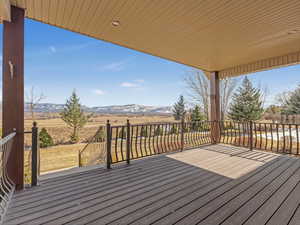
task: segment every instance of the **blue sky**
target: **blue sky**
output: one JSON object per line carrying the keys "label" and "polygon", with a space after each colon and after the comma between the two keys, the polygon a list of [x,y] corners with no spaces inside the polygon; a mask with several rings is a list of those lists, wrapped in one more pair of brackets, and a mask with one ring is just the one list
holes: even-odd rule
{"label": "blue sky", "polygon": [[[186,95],[187,91],[183,81],[185,74],[193,68],[125,48],[77,34],[34,21],[26,20],[25,29],[25,91],[27,92],[33,85],[37,92],[42,92],[47,97],[42,101],[54,103],[64,103],[67,98],[75,88],[80,97],[83,104],[90,106],[97,106],[119,104],[169,105],[173,104],[180,94]],[[267,86],[269,91],[267,104],[274,104],[274,97],[280,92],[293,89],[300,81],[300,66],[292,66],[290,67],[257,73],[248,77],[254,81],[256,85]],[[2,39],[2,24],[1,26],[1,36]]]}

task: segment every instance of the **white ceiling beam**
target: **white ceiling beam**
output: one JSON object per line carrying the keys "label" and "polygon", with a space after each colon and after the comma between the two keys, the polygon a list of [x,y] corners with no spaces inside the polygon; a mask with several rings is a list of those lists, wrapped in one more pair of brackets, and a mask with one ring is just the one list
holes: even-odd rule
{"label": "white ceiling beam", "polygon": [[10,0],[0,0],[0,16],[1,22],[4,21],[9,21],[10,23],[11,19],[11,7]]}

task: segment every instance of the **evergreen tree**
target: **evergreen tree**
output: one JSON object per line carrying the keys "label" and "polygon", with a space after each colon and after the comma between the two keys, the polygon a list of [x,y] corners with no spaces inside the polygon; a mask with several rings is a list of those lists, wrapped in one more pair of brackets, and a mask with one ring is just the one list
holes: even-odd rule
{"label": "evergreen tree", "polygon": [[80,99],[79,98],[74,90],[72,94],[66,103],[63,110],[60,114],[62,119],[69,127],[73,129],[70,138],[72,143],[76,143],[79,141],[79,137],[78,133],[81,128],[88,122],[88,119],[92,116],[90,115],[86,115],[83,111],[82,107],[80,103]]}
{"label": "evergreen tree", "polygon": [[196,105],[192,111],[191,114],[191,121],[193,122],[197,121],[201,121],[205,119],[205,117],[202,113],[199,106]]}
{"label": "evergreen tree", "polygon": [[295,90],[290,93],[285,103],[284,104],[284,111],[283,109],[284,114],[300,114],[300,84]]}
{"label": "evergreen tree", "polygon": [[53,139],[52,138],[45,128],[42,128],[39,134],[40,147],[42,148],[49,147],[54,145]]}
{"label": "evergreen tree", "polygon": [[171,130],[170,128],[169,134],[178,134],[179,132],[178,127],[174,125],[172,125]]}
{"label": "evergreen tree", "polygon": [[192,124],[191,125],[191,129],[194,131],[199,131],[201,127],[201,124],[198,122],[205,120],[205,116],[204,115],[201,111],[199,106],[195,106],[191,113],[191,120]]}
{"label": "evergreen tree", "polygon": [[146,128],[142,126],[140,133],[140,136],[143,137],[147,137],[148,135],[147,129]]}
{"label": "evergreen tree", "polygon": [[175,103],[173,107],[173,115],[175,120],[179,120],[183,119],[186,113],[185,107],[185,103],[186,104],[183,96],[181,95],[179,98],[178,102]]}
{"label": "evergreen tree", "polygon": [[159,136],[163,135],[163,129],[159,126],[155,129],[154,134],[154,136]]}
{"label": "evergreen tree", "polygon": [[228,115],[230,119],[238,121],[245,121],[256,120],[260,119],[263,113],[263,106],[261,90],[257,88],[253,87],[253,86],[250,80],[246,77],[245,77],[242,83],[241,87],[239,87],[236,93],[234,93],[231,105],[229,111]]}

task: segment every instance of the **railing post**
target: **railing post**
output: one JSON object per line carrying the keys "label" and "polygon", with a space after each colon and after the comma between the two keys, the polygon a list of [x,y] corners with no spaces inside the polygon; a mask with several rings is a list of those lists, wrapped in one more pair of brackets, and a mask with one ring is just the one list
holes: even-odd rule
{"label": "railing post", "polygon": [[181,120],[181,151],[185,150],[184,149],[184,128],[185,124],[184,119],[183,117]]}
{"label": "railing post", "polygon": [[35,186],[38,184],[39,166],[39,136],[37,124],[36,122],[33,123],[32,132],[32,157],[31,161],[32,165],[31,164],[32,169],[31,180],[31,186]]}
{"label": "railing post", "polygon": [[252,152],[253,148],[253,121],[250,121],[250,134],[249,138],[250,144],[250,149]]}
{"label": "railing post", "polygon": [[106,128],[107,132],[106,143],[107,151],[107,155],[106,159],[107,163],[107,169],[110,169],[111,167],[111,126],[109,120],[107,120]]}
{"label": "railing post", "polygon": [[126,158],[127,164],[130,164],[130,160],[131,146],[131,142],[130,144],[131,139],[129,138],[131,138],[130,129],[130,123],[128,119],[127,121],[127,130],[126,135],[127,133],[126,139],[127,137],[126,144]]}
{"label": "railing post", "polygon": [[82,167],[81,158],[81,152],[79,148],[78,153],[78,167]]}

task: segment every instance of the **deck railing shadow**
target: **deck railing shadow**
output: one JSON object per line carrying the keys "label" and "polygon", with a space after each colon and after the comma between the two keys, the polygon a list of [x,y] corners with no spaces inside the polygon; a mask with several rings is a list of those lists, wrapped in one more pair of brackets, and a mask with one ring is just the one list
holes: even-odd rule
{"label": "deck railing shadow", "polygon": [[213,145],[202,147],[200,148],[202,149],[219,153],[228,155],[234,157],[238,157],[242,158],[259,162],[266,162],[270,160],[271,159],[279,157],[279,155],[276,155],[276,154],[253,150],[249,150],[249,149],[243,147],[239,147],[223,144],[219,144],[216,146],[222,146],[222,148],[215,147],[215,145]]}
{"label": "deck railing shadow", "polygon": [[[100,169],[96,169],[79,173],[51,179],[45,180],[37,188],[15,195],[14,202],[6,218],[6,224],[17,224],[21,221],[26,224],[34,223],[39,224],[39,220],[45,223],[62,224],[62,221],[81,225],[83,220],[86,222],[99,220],[99,225],[104,217],[107,219],[109,214],[120,211],[125,213],[118,218],[114,217],[110,219],[128,220],[135,219],[142,219],[144,214],[135,214],[134,210],[129,210],[134,204],[142,205],[136,209],[148,207],[154,209],[150,211],[147,211],[147,215],[176,202],[180,203],[189,196],[195,196],[189,201],[194,201],[203,198],[209,194],[214,200],[222,195],[226,195],[226,190],[223,190],[224,186],[234,187],[245,182],[258,174],[268,175],[264,170],[274,165],[276,161],[281,161],[280,166],[285,160],[277,158],[265,163],[242,176],[237,179],[233,179],[200,167],[203,164],[209,164],[211,169],[219,169],[225,171],[234,171],[234,168],[240,168],[241,165],[237,162],[233,165],[224,161],[222,165],[216,160],[212,160],[208,162],[209,159],[202,156],[201,150],[189,150],[182,153],[175,153],[151,157],[132,161],[130,167],[124,163],[114,164],[112,170]],[[171,156],[187,154],[189,151],[193,151],[194,157],[198,156],[199,162],[199,166],[195,166],[188,163],[169,157]],[[261,180],[255,178],[253,185]],[[244,185],[246,189],[250,187],[248,185]],[[88,216],[93,212],[93,217]],[[128,206],[128,211],[124,209]]]}

